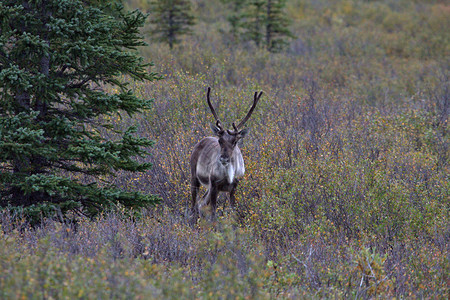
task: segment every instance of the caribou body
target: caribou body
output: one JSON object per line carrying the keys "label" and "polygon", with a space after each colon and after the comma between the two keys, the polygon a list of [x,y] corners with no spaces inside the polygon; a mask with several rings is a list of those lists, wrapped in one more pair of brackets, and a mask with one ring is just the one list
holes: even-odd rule
{"label": "caribou body", "polygon": [[[191,190],[192,202],[191,211],[194,223],[196,222],[199,211],[205,206],[210,206],[211,210],[212,218],[214,218],[217,204],[217,198],[220,192],[228,192],[231,206],[235,207],[235,192],[240,178],[244,175],[245,171],[244,161],[238,145],[238,141],[246,136],[248,129],[241,129],[245,123],[250,117],[254,109],[262,94],[255,92],[253,104],[246,116],[237,126],[233,123],[233,130],[224,130],[210,101],[210,88],[208,88],[207,95],[207,102],[214,117],[217,122],[212,127],[215,136],[204,138],[194,146],[190,161],[191,175]],[[201,184],[208,189],[200,201],[197,201],[197,195]]]}

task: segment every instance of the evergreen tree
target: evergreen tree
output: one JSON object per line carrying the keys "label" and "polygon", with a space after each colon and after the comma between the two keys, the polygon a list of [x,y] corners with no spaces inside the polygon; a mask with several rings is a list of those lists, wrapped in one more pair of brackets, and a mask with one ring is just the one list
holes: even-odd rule
{"label": "evergreen tree", "polygon": [[222,0],[220,1],[224,3],[230,5],[231,12],[227,17],[228,22],[230,23],[231,29],[230,31],[234,38],[237,39],[239,34],[239,28],[241,27],[242,15],[242,10],[245,6],[248,0]]}
{"label": "evergreen tree", "polygon": [[254,41],[257,46],[260,47],[263,45],[264,35],[264,30],[267,19],[265,7],[266,5],[266,0],[249,0],[242,16],[243,21],[239,23],[243,31],[242,35],[244,40],[249,40]]}
{"label": "evergreen tree", "polygon": [[[93,216],[100,210],[119,203],[127,207],[139,207],[157,202],[157,197],[119,189],[104,180],[116,170],[146,171],[151,165],[137,162],[136,157],[147,155],[143,148],[151,145],[151,141],[135,136],[133,127],[118,133],[118,139],[108,141],[99,132],[112,129],[112,125],[102,120],[102,116],[112,116],[121,111],[132,115],[148,108],[151,101],[136,98],[120,76],[127,75],[133,79],[142,81],[155,79],[155,74],[146,72],[148,66],[134,51],[136,47],[144,45],[139,32],[145,21],[145,16],[138,11],[125,12],[120,1],[93,0],[1,0],[0,5],[0,207],[19,207],[31,216],[45,215],[56,210],[63,213],[74,210]],[[105,92],[105,85],[112,87],[116,92]]]}
{"label": "evergreen tree", "polygon": [[[294,37],[288,28],[290,21],[285,15],[283,11],[286,4],[286,0],[248,0],[243,4],[244,8],[241,14],[232,13],[234,23],[241,28],[241,35],[244,40],[252,40],[259,47],[265,46],[268,51],[273,52],[277,52],[283,49],[288,43],[288,39]],[[230,19],[230,23],[232,27],[234,26]],[[237,0],[228,0],[231,1],[239,1]]]}
{"label": "evergreen tree", "polygon": [[179,43],[179,36],[185,34],[190,34],[191,30],[190,28],[194,23],[194,18],[191,14],[191,5],[189,0],[154,0],[150,2],[150,15],[151,13],[150,21],[153,25],[150,31],[154,40],[168,43],[171,50],[174,44]]}
{"label": "evergreen tree", "polygon": [[286,4],[286,0],[267,0],[266,7],[265,40],[266,48],[271,52],[277,52],[285,48],[288,44],[288,39],[294,37],[288,28],[291,23],[283,11]]}

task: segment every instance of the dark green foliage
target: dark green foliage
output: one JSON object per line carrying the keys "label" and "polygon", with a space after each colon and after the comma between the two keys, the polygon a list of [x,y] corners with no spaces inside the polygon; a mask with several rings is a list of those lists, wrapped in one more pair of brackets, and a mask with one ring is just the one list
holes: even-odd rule
{"label": "dark green foliage", "polygon": [[[119,1],[67,1],[63,0],[23,1],[8,0],[0,2],[0,198],[0,207],[16,207],[32,215],[44,215],[56,210],[63,213],[75,209],[91,215],[118,202],[128,207],[138,207],[156,202],[156,197],[118,190],[105,179],[116,170],[143,171],[149,168],[149,164],[136,162],[135,157],[147,155],[143,148],[151,146],[152,141],[133,136],[135,128],[130,128],[122,132],[115,132],[117,139],[107,140],[99,132],[111,127],[99,117],[114,115],[122,110],[131,115],[147,109],[151,101],[137,98],[119,76],[126,75],[138,81],[154,80],[155,74],[146,72],[148,65],[132,51],[137,47],[144,45],[138,30],[144,24],[145,16],[139,12],[125,12]],[[108,93],[104,90],[107,85],[115,92]]]}
{"label": "dark green foliage", "polygon": [[286,0],[267,0],[266,7],[266,22],[265,27],[266,31],[265,38],[265,43],[268,50],[272,52],[277,52],[284,48],[288,43],[288,39],[293,37],[292,33],[290,32],[288,28],[290,21],[286,16],[283,10],[286,4]]}
{"label": "dark green foliage", "polygon": [[242,16],[242,10],[245,6],[247,2],[247,0],[221,0],[221,2],[228,4],[229,4],[231,12],[228,14],[227,19],[231,27],[230,31],[234,38],[237,39],[238,37],[239,29],[241,26]]}
{"label": "dark green foliage", "polygon": [[232,12],[228,18],[231,28],[232,35],[240,35],[243,40],[253,41],[259,47],[264,46],[269,52],[278,52],[288,45],[288,39],[294,37],[288,28],[291,23],[283,11],[286,4],[286,0],[225,0],[232,4]]}
{"label": "dark green foliage", "polygon": [[150,32],[154,40],[162,42],[168,43],[172,50],[173,45],[179,43],[179,36],[185,34],[191,33],[190,26],[194,25],[194,18],[190,13],[191,8],[190,1],[182,0],[154,0],[150,2],[150,13],[151,15],[150,22],[153,26]]}
{"label": "dark green foliage", "polygon": [[244,40],[250,40],[255,42],[258,47],[263,46],[264,34],[264,29],[267,19],[265,8],[266,1],[262,0],[252,0],[247,2],[247,6],[242,16],[241,27],[243,31],[242,35]]}

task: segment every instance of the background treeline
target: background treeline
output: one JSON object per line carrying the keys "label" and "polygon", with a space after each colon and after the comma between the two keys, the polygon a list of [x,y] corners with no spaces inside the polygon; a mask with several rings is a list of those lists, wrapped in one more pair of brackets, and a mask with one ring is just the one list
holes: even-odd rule
{"label": "background treeline", "polygon": [[[136,217],[126,211],[102,215],[94,221],[82,219],[76,225],[44,220],[39,228],[33,229],[6,214],[2,214],[0,289],[5,297],[16,298],[29,295],[47,297],[129,297],[279,298],[390,298],[395,297],[448,298],[450,206],[448,118],[449,110],[449,50],[450,6],[444,1],[373,0],[289,0],[283,9],[289,33],[277,51],[248,37],[242,28],[233,28],[232,22],[237,1],[197,0],[190,2],[190,34],[181,34],[173,45],[155,41],[155,24],[149,21],[143,31],[150,45],[138,49],[142,55],[156,64],[151,69],[165,78],[155,83],[133,83],[134,93],[145,99],[155,98],[151,110],[134,118],[112,116],[108,119],[117,129],[136,122],[138,134],[156,142],[149,150],[153,166],[148,173],[117,172],[112,180],[119,186],[161,196],[162,204]],[[189,155],[194,144],[210,132],[211,115],[205,102],[207,86],[212,87],[221,118],[226,125],[243,117],[254,91],[263,89],[264,95],[248,124],[251,130],[242,147],[247,172],[237,192],[237,212],[228,211],[223,197],[218,223],[201,222],[193,229],[185,222],[189,199]],[[149,1],[130,1],[127,6],[151,13]]]}

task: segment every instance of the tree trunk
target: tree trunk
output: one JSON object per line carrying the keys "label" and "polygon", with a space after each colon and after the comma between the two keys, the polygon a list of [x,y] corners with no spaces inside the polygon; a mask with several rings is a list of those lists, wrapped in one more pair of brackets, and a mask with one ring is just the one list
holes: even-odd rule
{"label": "tree trunk", "polygon": [[269,0],[267,2],[267,7],[266,14],[267,12],[266,19],[266,46],[268,51],[271,51],[272,45],[271,47],[272,37],[272,25],[271,21],[272,15],[271,17],[272,11],[272,2],[273,1]]}
{"label": "tree trunk", "polygon": [[168,37],[168,41],[170,49],[173,49],[174,39],[175,41],[174,17],[173,12],[171,9],[169,12],[169,24]]}
{"label": "tree trunk", "polygon": [[[15,99],[17,106],[16,113],[23,112],[27,114],[32,110],[39,112],[37,117],[33,122],[36,124],[45,120],[48,109],[45,89],[43,87],[39,94],[35,98],[33,104],[29,93],[19,91],[15,97]],[[35,155],[31,157],[26,155],[24,156],[17,156],[13,162],[13,172],[17,174],[22,174],[27,176],[35,174],[43,173],[47,163],[45,158],[41,155]],[[12,196],[14,200],[14,203],[21,205],[28,205],[42,201],[43,196],[42,193],[36,193],[26,194],[21,188],[12,188]],[[50,67],[50,58],[49,54],[44,54],[41,58],[39,64],[39,72],[48,78]],[[46,21],[50,14],[46,9],[47,2],[43,0],[42,4],[42,20]],[[42,30],[42,38],[48,42],[48,37],[45,26]],[[26,11],[30,9],[27,1],[23,1],[23,5]],[[22,27],[23,32],[27,31],[27,27],[24,23]],[[22,67],[26,68],[29,66],[24,66]]]}

